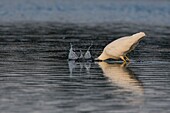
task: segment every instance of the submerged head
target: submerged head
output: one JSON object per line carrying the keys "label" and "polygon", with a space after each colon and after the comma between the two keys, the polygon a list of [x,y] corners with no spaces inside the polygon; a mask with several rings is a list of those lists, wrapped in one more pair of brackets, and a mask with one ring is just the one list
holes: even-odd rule
{"label": "submerged head", "polygon": [[101,55],[97,58],[94,59],[97,61],[101,61],[111,58],[111,56],[107,55],[104,50]]}

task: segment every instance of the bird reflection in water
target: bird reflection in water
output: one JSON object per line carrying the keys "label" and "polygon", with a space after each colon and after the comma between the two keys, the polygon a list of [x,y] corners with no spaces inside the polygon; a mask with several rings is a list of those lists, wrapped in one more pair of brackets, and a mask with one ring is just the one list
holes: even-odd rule
{"label": "bird reflection in water", "polygon": [[140,81],[136,79],[135,75],[134,74],[131,70],[127,68],[127,64],[123,63],[124,64],[111,64],[104,62],[98,62],[98,65],[102,68],[104,75],[105,76],[106,76],[111,83],[115,84],[119,87],[123,88],[123,91],[126,91],[131,92],[135,94],[143,95],[144,91]]}
{"label": "bird reflection in water", "polygon": [[[125,91],[135,93],[133,94],[143,95],[144,91],[142,84],[135,76],[133,72],[128,68],[127,67],[128,64],[124,63],[122,64],[118,63],[110,64],[106,62],[97,62],[97,63],[101,68],[103,72],[105,77],[107,77],[110,82],[121,88],[121,91]],[[73,76],[73,73],[78,73],[76,72],[82,73],[84,69],[87,74],[90,75],[91,62],[80,62],[72,61],[68,61],[69,70],[70,74],[70,76]]]}
{"label": "bird reflection in water", "polygon": [[77,71],[76,70],[76,68],[80,70],[77,72],[81,72],[79,73],[83,72],[84,67],[85,69],[87,74],[90,75],[91,62],[77,62],[73,60],[69,60],[71,61],[68,61],[69,70],[70,74],[70,76],[73,76],[73,72]]}

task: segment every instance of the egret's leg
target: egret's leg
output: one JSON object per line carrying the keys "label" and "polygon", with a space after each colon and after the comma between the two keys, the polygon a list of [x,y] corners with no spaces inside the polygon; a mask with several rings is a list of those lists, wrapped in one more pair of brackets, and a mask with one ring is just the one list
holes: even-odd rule
{"label": "egret's leg", "polygon": [[124,62],[119,66],[122,67],[126,67],[131,63],[129,62]]}
{"label": "egret's leg", "polygon": [[129,61],[131,60],[125,55],[125,58]]}
{"label": "egret's leg", "polygon": [[126,61],[123,56],[120,56],[120,57],[126,64]]}
{"label": "egret's leg", "polygon": [[124,62],[119,66],[123,67],[126,67],[126,62]]}

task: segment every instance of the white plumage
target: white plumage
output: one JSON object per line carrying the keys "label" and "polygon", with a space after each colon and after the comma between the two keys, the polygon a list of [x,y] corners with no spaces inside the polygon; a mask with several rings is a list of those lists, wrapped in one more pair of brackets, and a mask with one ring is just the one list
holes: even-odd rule
{"label": "white plumage", "polygon": [[140,32],[133,35],[129,36],[127,36],[123,37],[116,40],[107,45],[104,49],[102,53],[97,59],[98,60],[105,60],[110,58],[115,59],[122,59],[125,63],[127,59],[129,62],[129,58],[125,55],[128,53],[136,47],[138,43],[145,35],[145,33],[144,32]]}

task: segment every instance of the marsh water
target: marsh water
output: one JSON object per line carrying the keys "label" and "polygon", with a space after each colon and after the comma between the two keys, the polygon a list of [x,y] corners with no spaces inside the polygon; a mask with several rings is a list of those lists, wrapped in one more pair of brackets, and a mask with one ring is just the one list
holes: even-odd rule
{"label": "marsh water", "polygon": [[[170,113],[170,33],[169,31],[170,27],[162,26],[136,25],[138,24],[121,23],[89,25],[79,24],[80,25],[70,24],[48,23],[5,23],[0,25],[0,111],[3,113],[115,113]],[[130,64],[124,64],[120,61],[116,62],[112,60],[105,62],[80,62],[68,61],[67,58],[71,42],[75,51],[79,56],[80,50],[84,53],[93,41],[93,45],[91,48],[91,53],[94,58],[99,55],[106,44],[120,37],[132,34],[143,30],[148,36],[142,40],[135,50],[128,55],[131,60]]]}

